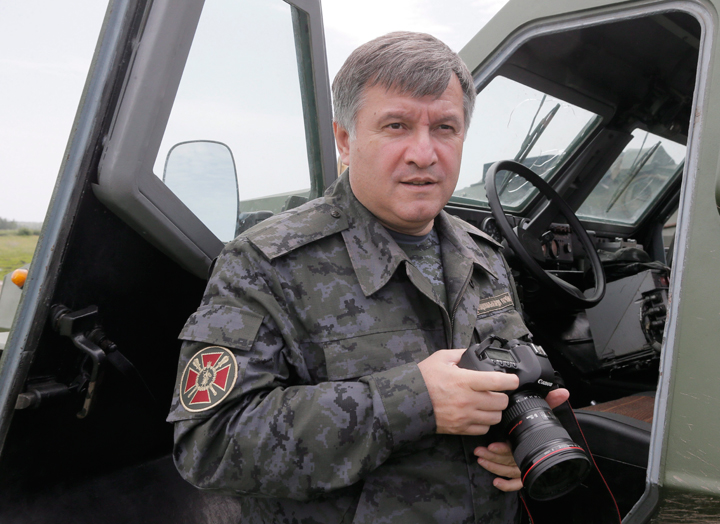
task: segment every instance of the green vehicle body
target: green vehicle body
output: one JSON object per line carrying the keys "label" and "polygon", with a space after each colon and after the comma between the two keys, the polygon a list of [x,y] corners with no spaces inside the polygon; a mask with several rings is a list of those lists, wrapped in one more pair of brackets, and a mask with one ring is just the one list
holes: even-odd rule
{"label": "green vehicle body", "polygon": [[[181,326],[199,302],[209,266],[224,242],[151,172],[183,70],[203,1],[176,3],[166,0],[113,0],[110,5],[53,196],[23,292],[15,298],[17,311],[0,360],[0,519],[4,522],[94,521],[100,514],[108,522],[242,522],[232,496],[201,492],[183,482],[171,466],[172,428],[164,420],[175,378]],[[663,223],[677,210],[677,224],[669,254],[673,256],[668,311],[661,351],[653,362],[658,367],[645,482],[622,521],[627,523],[720,522],[720,379],[720,329],[720,147],[720,0],[512,0],[460,51],[482,92],[518,48],[551,35],[555,43],[589,28],[656,17],[665,25],[667,12],[694,20],[700,34],[673,25],[673,39],[693,42],[697,52],[693,94],[681,94],[688,110],[686,155],[675,179],[669,170],[653,181],[661,194],[647,209],[663,209]],[[287,75],[300,89],[308,162],[306,179],[292,188],[277,187],[265,196],[238,199],[241,213],[275,212],[320,194],[337,176],[320,1],[300,0],[290,3],[298,70]],[[73,383],[81,368],[90,371],[71,326],[64,331],[57,321],[60,304],[72,312],[85,311],[132,364],[136,371],[124,373],[107,364],[104,381],[97,383],[90,413],[79,417],[89,397],[86,389]],[[571,184],[572,164],[590,163],[582,148],[605,132],[598,120],[590,120],[547,174],[553,185],[577,210],[583,190]],[[491,213],[476,189],[452,198],[449,210],[479,224]],[[567,77],[565,85],[556,70],[543,80],[532,77],[536,87],[552,82],[575,101],[600,93]],[[617,235],[627,242],[637,229],[632,223],[587,221],[599,237]],[[541,212],[532,192],[509,212],[517,216]],[[605,148],[615,154],[599,172],[608,169],[625,144]],[[289,169],[282,158],[268,158],[274,169]],[[568,70],[583,57],[568,54]],[[610,93],[599,106],[613,108]],[[502,134],[505,121],[490,122]],[[485,117],[476,111],[473,125]],[[245,181],[238,175],[241,196]],[[96,305],[97,315],[85,309]]]}

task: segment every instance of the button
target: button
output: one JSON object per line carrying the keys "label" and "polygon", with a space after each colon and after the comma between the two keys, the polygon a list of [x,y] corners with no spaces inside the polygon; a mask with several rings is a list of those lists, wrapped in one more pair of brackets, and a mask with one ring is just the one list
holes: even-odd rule
{"label": "button", "polygon": [[336,218],[336,219],[341,217],[341,213],[337,209],[333,209],[330,214],[331,214],[332,217]]}

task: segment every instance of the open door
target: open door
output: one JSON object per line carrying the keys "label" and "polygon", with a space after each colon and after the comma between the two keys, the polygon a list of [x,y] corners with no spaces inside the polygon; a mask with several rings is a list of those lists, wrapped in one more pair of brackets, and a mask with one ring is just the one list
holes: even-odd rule
{"label": "open door", "polygon": [[[717,408],[719,353],[715,350],[716,326],[703,315],[718,310],[718,240],[720,233],[716,196],[717,142],[715,103],[717,2],[674,1],[622,2],[608,0],[554,1],[511,0],[460,52],[474,76],[479,93],[474,122],[466,141],[460,182],[449,207],[500,238],[493,217],[488,217],[484,178],[491,164],[499,160],[517,160],[546,180],[578,215],[603,257],[610,284],[601,305],[586,311],[550,304],[542,287],[509,255],[520,291],[529,328],[540,341],[571,390],[571,403],[586,412],[577,418],[588,425],[587,437],[594,440],[625,522],[717,521],[720,509],[717,439],[720,423],[707,413]],[[503,210],[524,238],[545,234],[533,255],[548,272],[582,284],[585,276],[573,232],[523,179],[509,177],[500,179]],[[621,257],[633,254],[643,259],[632,271]],[[672,238],[663,240],[666,229]]]}
{"label": "open door", "polygon": [[[172,426],[164,421],[170,404],[179,352],[178,332],[201,298],[210,262],[237,231],[318,194],[336,177],[329,88],[320,0],[189,0],[117,0],[110,2],[90,74],[16,320],[0,359],[0,515],[2,522],[239,522],[240,516],[233,498],[202,493],[180,479],[171,461]],[[209,157],[187,146],[170,158],[173,182],[163,183],[163,173],[170,149],[180,143],[227,144],[233,153],[214,148]],[[198,177],[219,177],[215,160],[228,166],[228,158],[237,167],[237,179],[200,183]],[[184,182],[177,178],[179,162],[193,166]],[[214,214],[206,199],[216,198],[223,212]],[[216,192],[230,193],[220,200]]]}

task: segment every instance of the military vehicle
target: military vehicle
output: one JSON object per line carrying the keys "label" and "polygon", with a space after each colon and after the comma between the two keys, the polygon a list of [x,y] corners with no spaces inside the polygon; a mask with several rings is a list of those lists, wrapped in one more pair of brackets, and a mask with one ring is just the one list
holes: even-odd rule
{"label": "military vehicle", "polygon": [[[175,382],[180,328],[199,303],[212,260],[233,236],[267,217],[320,195],[337,178],[324,34],[319,0],[188,1],[162,0],[112,0],[109,7],[47,217],[0,364],[0,522],[242,522],[233,496],[199,491],[182,480],[171,463],[172,427],[164,421]],[[719,0],[511,0],[460,52],[475,77],[479,100],[467,140],[458,189],[446,209],[505,242],[528,325],[563,376],[582,427],[626,523],[713,522],[720,519],[720,397],[718,331],[720,308],[720,181],[720,83]],[[589,521],[569,510],[558,514],[554,522]]]}

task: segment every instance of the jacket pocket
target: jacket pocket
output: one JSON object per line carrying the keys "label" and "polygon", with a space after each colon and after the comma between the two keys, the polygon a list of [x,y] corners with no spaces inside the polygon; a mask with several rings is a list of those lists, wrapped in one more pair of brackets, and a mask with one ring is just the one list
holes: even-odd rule
{"label": "jacket pocket", "polygon": [[361,377],[412,362],[419,362],[429,356],[428,345],[428,338],[432,332],[416,329],[374,332],[362,334],[349,338],[324,342],[320,344],[325,356],[328,380],[344,380]]}
{"label": "jacket pocket", "polygon": [[492,335],[495,335],[508,340],[517,339],[530,333],[525,325],[519,313],[512,306],[506,309],[497,311],[484,315],[478,315],[475,327],[479,342]]}

